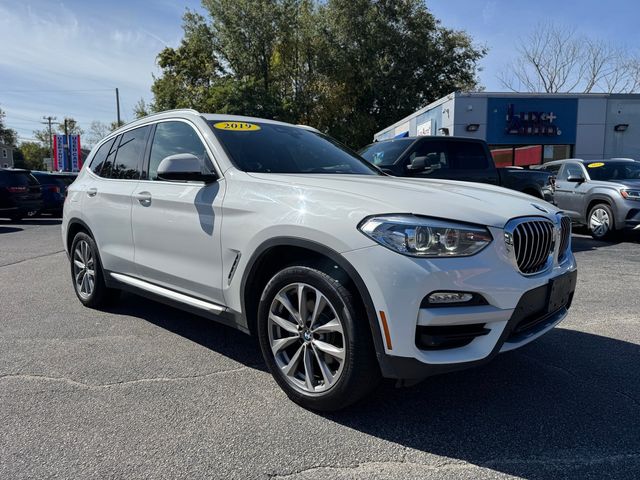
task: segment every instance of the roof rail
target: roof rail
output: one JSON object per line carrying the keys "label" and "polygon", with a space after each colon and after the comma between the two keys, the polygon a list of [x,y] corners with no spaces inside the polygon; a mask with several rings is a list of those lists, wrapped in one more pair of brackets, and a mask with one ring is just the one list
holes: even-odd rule
{"label": "roof rail", "polygon": [[179,112],[190,113],[200,115],[200,112],[194,109],[190,108],[179,108],[175,109],[164,110],[159,112],[155,112],[144,116],[144,117],[137,118],[126,123],[117,128],[114,132],[119,130],[135,122],[152,117],[168,113],[175,112]]}

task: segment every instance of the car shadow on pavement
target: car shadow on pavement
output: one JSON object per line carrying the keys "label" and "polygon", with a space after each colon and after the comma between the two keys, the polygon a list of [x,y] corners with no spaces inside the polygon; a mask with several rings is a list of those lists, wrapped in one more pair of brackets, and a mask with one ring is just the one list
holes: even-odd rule
{"label": "car shadow on pavement", "polygon": [[18,232],[24,230],[21,228],[0,225],[0,234],[9,233],[13,233]]}
{"label": "car shadow on pavement", "polygon": [[464,461],[489,469],[528,479],[549,478],[584,478],[595,472],[601,472],[595,478],[623,478],[614,473],[623,462],[624,472],[630,472],[631,462],[638,468],[640,455],[640,346],[611,338],[570,330],[557,328],[538,341],[517,351],[501,355],[484,367],[429,378],[415,387],[398,389],[388,384],[381,387],[375,395],[343,411],[323,416],[345,426],[422,452]]}
{"label": "car shadow on pavement", "polygon": [[51,225],[60,225],[62,221],[61,219],[47,218],[40,218],[36,217],[34,218],[26,218],[16,221],[11,221],[7,220],[7,221],[0,220],[0,224],[5,222],[5,225],[13,225],[17,226],[24,225],[40,225],[44,226]]}
{"label": "car shadow on pavement", "polygon": [[117,304],[107,310],[112,313],[138,317],[168,331],[181,336],[244,365],[261,370],[266,370],[266,366],[262,359],[259,346],[256,339],[235,329],[217,322],[136,295],[123,292],[121,297]]}

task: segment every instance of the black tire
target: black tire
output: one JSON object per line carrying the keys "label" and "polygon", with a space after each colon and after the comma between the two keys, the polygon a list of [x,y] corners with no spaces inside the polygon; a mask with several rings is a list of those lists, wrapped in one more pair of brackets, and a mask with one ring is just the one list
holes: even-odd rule
{"label": "black tire", "polygon": [[[321,411],[333,411],[341,409],[361,399],[373,390],[379,382],[380,374],[366,314],[358,309],[351,292],[337,280],[323,272],[306,266],[291,266],[280,271],[269,281],[262,293],[258,309],[258,337],[264,359],[275,380],[288,396],[292,400],[305,408]],[[270,323],[269,315],[277,295],[291,286],[302,284],[308,286],[314,301],[318,302],[317,290],[329,304],[329,312],[334,311],[341,325],[342,333],[311,334],[312,340],[305,342],[302,330],[298,340],[300,347],[295,343],[289,347],[293,350],[309,347],[312,365],[311,370],[315,375],[310,375],[318,384],[318,389],[327,388],[319,393],[313,393],[292,385],[291,377],[287,377],[277,362],[271,347],[270,330],[278,327]],[[334,385],[326,382],[319,361],[323,358],[323,365],[337,361],[316,348],[316,342],[327,339],[322,335],[339,335],[339,342],[343,347],[344,358]],[[311,315],[310,299],[305,303],[307,311],[306,316]],[[297,335],[287,332],[293,338]],[[307,333],[312,331],[311,324]],[[303,364],[304,373],[308,372]]]}
{"label": "black tire", "polygon": [[[615,239],[617,235],[616,226],[616,221],[612,210],[608,204],[604,203],[600,203],[593,206],[589,212],[587,219],[587,227],[591,236],[597,240],[609,241]],[[605,229],[594,228],[594,224],[592,221],[592,217],[599,216],[599,212],[604,212],[609,223]]]}
{"label": "black tire", "polygon": [[[115,301],[119,295],[120,291],[116,289],[108,288],[104,281],[104,275],[97,246],[95,242],[91,236],[84,232],[79,232],[73,239],[70,251],[70,267],[72,283],[76,295],[82,304],[90,308],[99,308],[107,306]],[[76,251],[81,242],[85,242],[91,253],[94,262],[89,265],[93,266],[93,287],[90,293],[81,292],[76,280],[75,260],[80,259],[76,257]]]}

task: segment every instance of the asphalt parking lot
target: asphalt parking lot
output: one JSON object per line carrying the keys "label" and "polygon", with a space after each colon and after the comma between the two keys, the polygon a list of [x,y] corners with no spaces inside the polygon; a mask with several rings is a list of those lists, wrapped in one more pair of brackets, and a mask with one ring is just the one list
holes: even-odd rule
{"label": "asphalt parking lot", "polygon": [[57,220],[42,218],[16,224],[0,223],[0,479],[68,478],[289,478],[293,479],[362,478],[480,478],[638,478],[640,454],[640,239],[633,236],[618,244],[599,243],[583,235],[574,235],[573,244],[579,264],[578,288],[569,317],[555,330],[522,350],[502,355],[486,367],[432,378],[412,388],[398,389],[385,384],[364,402],[336,414],[321,415],[307,411],[290,402],[266,372],[254,340],[229,328],[132,295],[124,295],[118,306],[106,311],[83,309],[73,293]]}

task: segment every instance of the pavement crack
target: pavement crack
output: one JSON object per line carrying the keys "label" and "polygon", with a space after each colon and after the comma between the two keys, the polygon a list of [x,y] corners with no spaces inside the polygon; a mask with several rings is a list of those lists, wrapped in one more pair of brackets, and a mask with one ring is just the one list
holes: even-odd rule
{"label": "pavement crack", "polygon": [[240,367],[197,375],[173,377],[157,377],[136,379],[95,385],[65,377],[55,377],[43,375],[29,374],[4,374],[0,375],[0,381],[7,379],[30,380],[56,382],[64,383],[81,388],[96,389],[110,388],[120,386],[132,385],[144,383],[151,383],[174,382],[184,381],[196,379],[201,379],[238,372],[247,369],[252,368],[252,366],[242,366]]}
{"label": "pavement crack", "polygon": [[32,257],[0,265],[0,268],[5,267],[11,266],[29,261],[38,259],[42,258],[59,254],[64,252],[64,250],[59,250],[57,251]]}

